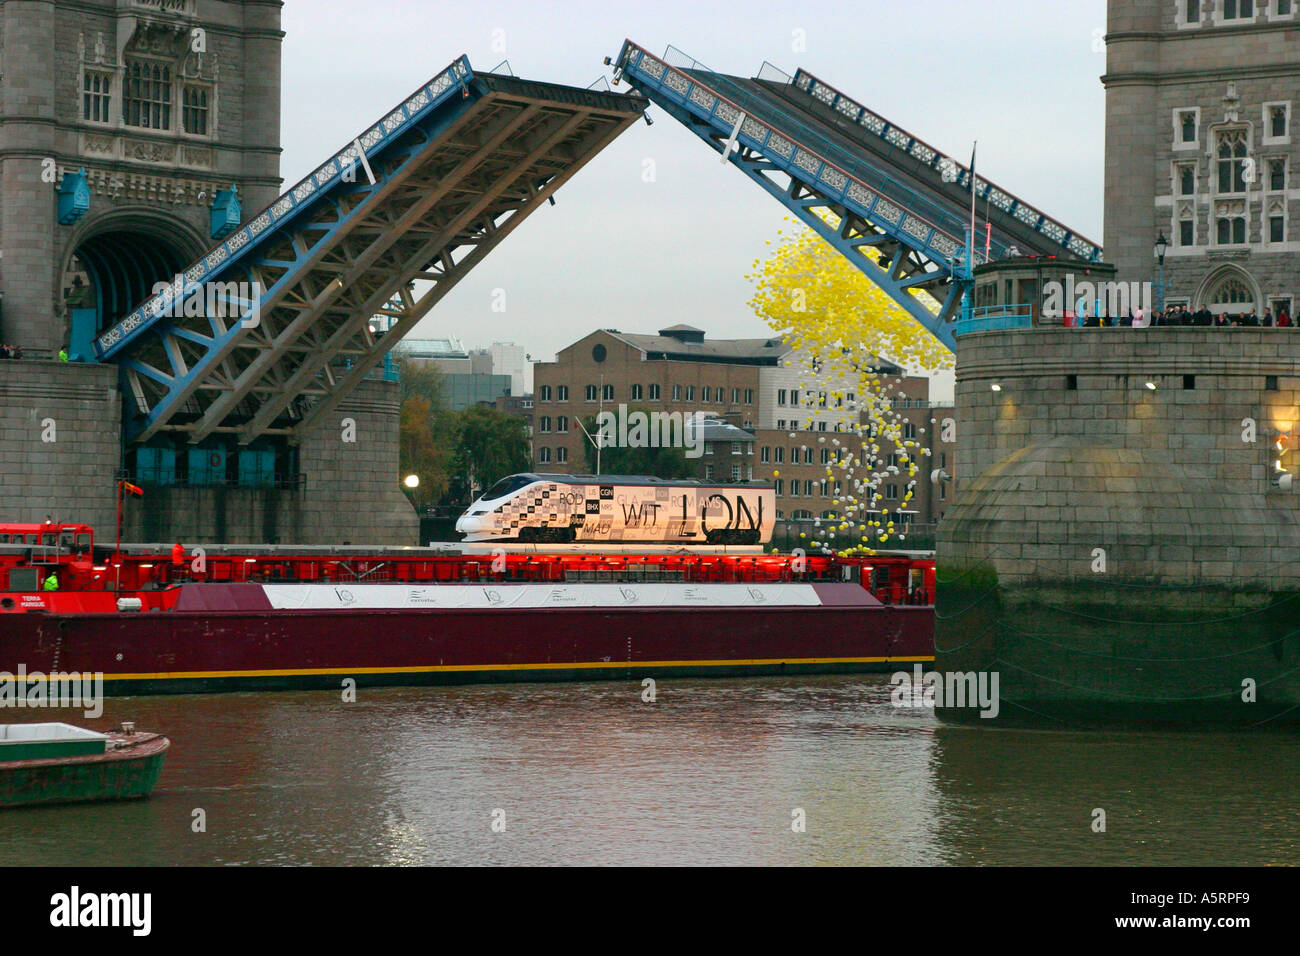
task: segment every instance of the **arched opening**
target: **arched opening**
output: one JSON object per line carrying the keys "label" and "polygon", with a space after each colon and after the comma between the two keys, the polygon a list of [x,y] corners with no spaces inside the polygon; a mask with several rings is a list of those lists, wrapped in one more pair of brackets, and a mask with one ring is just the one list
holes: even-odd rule
{"label": "arched opening", "polygon": [[1245,315],[1253,309],[1259,310],[1259,294],[1254,282],[1248,273],[1234,266],[1230,266],[1220,270],[1209,277],[1202,286],[1198,300],[1216,316],[1223,313],[1233,316]]}
{"label": "arched opening", "polygon": [[81,240],[70,257],[62,276],[61,293],[67,319],[69,354],[73,361],[94,361],[94,353],[91,344],[99,333],[152,295],[155,283],[173,280],[193,257],[184,247],[190,244],[179,238],[165,238],[156,231],[124,227],[101,229]]}

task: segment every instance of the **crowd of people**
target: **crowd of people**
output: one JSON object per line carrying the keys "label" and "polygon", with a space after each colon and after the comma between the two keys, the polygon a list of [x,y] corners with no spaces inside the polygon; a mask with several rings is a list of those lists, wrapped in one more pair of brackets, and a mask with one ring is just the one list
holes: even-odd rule
{"label": "crowd of people", "polygon": [[1128,310],[1123,316],[1085,316],[1074,324],[1081,327],[1126,326],[1139,328],[1157,326],[1214,327],[1267,327],[1288,328],[1295,327],[1294,320],[1285,307],[1276,316],[1268,308],[1260,316],[1253,307],[1245,314],[1212,313],[1205,305],[1194,311],[1180,304],[1164,311],[1137,309]]}
{"label": "crowd of people", "polygon": [[21,346],[6,344],[0,344],[0,360],[19,360],[23,358],[23,352]]}

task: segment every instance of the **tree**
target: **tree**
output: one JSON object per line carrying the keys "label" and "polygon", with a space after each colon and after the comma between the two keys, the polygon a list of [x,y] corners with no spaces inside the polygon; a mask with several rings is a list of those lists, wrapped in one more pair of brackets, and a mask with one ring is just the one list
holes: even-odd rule
{"label": "tree", "polygon": [[524,419],[501,412],[490,406],[475,404],[457,414],[458,439],[453,464],[458,495],[462,501],[469,501],[502,477],[528,471],[531,466],[531,450]]}
{"label": "tree", "polygon": [[413,361],[408,359],[399,359],[397,363],[400,376],[400,396],[402,403],[417,396],[427,400],[431,409],[436,411],[447,408],[445,381],[442,373],[430,363]]}
{"label": "tree", "polygon": [[[600,451],[599,471],[603,474],[653,476],[671,480],[698,477],[697,467],[694,461],[687,458],[683,447],[636,447],[605,444]],[[597,450],[595,444],[586,435],[593,439],[598,437],[599,427],[595,415],[582,419],[582,427],[586,429],[584,437],[584,448],[587,467],[592,473],[597,473]],[[644,409],[630,409],[627,414],[630,420],[634,412],[651,413]]]}
{"label": "tree", "polygon": [[444,411],[434,411],[428,398],[417,394],[402,402],[400,414],[399,445],[400,477],[416,474],[420,482],[416,489],[405,489],[415,506],[423,508],[437,503],[447,494],[451,477],[451,462],[456,443],[454,429],[455,418]]}

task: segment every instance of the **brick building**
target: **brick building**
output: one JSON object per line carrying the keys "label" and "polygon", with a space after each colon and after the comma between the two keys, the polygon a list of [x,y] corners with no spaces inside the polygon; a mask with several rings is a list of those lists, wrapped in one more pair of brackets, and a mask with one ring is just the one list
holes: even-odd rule
{"label": "brick building", "polygon": [[1110,0],[1105,85],[1107,98],[1105,251],[1121,282],[1150,280],[1158,275],[1153,248],[1160,232],[1169,240],[1164,269],[1167,304],[1207,305],[1213,312],[1235,314],[1287,307],[1293,315],[1300,302],[1300,276],[1294,266],[1300,247],[1300,131],[1300,0]]}
{"label": "brick building", "polygon": [[[779,517],[813,519],[839,510],[834,497],[854,492],[825,472],[838,455],[847,453],[853,439],[852,422],[863,420],[862,397],[849,392],[838,394],[829,382],[809,378],[806,358],[775,338],[715,340],[692,326],[676,325],[651,336],[607,329],[593,332],[558,353],[555,361],[534,365],[534,459],[539,470],[567,473],[588,472],[585,444],[589,441],[577,423],[603,411],[617,412],[619,406],[687,415],[699,412],[743,431],[747,438],[736,435],[705,442],[697,476],[708,480],[770,480],[776,488]],[[891,391],[902,396],[894,407],[905,419],[904,435],[925,443],[952,409],[931,408],[928,379],[904,376],[898,368],[882,364],[878,372],[890,378]],[[941,466],[951,475],[955,469],[955,448],[949,443],[935,445],[935,460],[919,462],[910,519],[925,523],[934,522],[947,502],[947,484],[931,485],[931,472]],[[898,508],[909,480],[903,463],[897,481],[884,480],[885,507]],[[888,468],[896,449],[882,441],[882,466]]]}

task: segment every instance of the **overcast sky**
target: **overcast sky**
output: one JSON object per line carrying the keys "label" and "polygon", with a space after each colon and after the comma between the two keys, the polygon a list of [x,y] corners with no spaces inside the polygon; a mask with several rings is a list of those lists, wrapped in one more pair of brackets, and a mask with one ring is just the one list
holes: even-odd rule
{"label": "overcast sky", "polygon": [[[1098,242],[1101,238],[1104,128],[1103,53],[1095,51],[1105,26],[1105,0],[933,0],[837,2],[752,0],[743,4],[670,1],[538,3],[534,0],[370,0],[287,0],[283,12],[283,177],[292,184],[463,52],[481,72],[507,58],[516,76],[584,87],[608,71],[601,58],[616,56],[625,37],[660,55],[671,44],[717,71],[753,77],[766,59],[790,74],[802,66],[888,119],[964,163],[978,138],[980,173]],[[636,123],[530,217],[429,314],[415,335],[456,335],[469,347],[513,340],[543,360],[598,326],[645,333],[683,321],[719,337],[758,337],[769,331],[746,305],[752,287],[744,276],[783,223],[784,208],[652,104],[653,127]],[[641,181],[643,159],[655,159],[657,182]],[[490,309],[495,288],[506,289],[506,312]]]}

